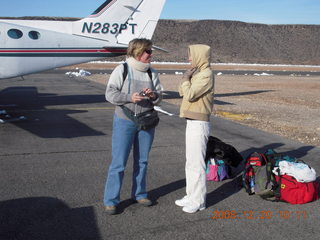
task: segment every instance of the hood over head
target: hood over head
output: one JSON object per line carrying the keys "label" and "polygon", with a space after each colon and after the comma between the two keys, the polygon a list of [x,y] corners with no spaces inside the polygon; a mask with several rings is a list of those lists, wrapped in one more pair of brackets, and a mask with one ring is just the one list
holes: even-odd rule
{"label": "hood over head", "polygon": [[192,60],[192,67],[196,67],[200,70],[202,70],[208,67],[210,67],[210,54],[211,50],[210,46],[202,44],[195,44],[189,46],[189,55],[191,56]]}

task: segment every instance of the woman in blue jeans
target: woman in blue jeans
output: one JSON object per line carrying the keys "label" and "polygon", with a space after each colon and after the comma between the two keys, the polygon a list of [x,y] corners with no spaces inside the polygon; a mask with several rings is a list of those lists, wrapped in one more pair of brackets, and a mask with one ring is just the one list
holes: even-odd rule
{"label": "woman in blue jeans", "polygon": [[[161,87],[158,74],[150,65],[152,54],[152,41],[145,39],[134,39],[129,43],[126,62],[116,67],[110,76],[106,91],[106,100],[115,105],[115,112],[113,122],[112,145],[112,161],[109,167],[108,175],[105,187],[104,199],[105,211],[109,214],[117,214],[117,206],[120,201],[120,193],[124,172],[131,149],[133,146],[133,170],[131,195],[134,200],[145,206],[151,206],[152,202],[148,198],[146,187],[146,178],[149,153],[153,142],[155,131],[155,126],[146,130],[140,130],[127,114],[128,111],[135,115],[150,111],[157,104],[161,101]],[[128,109],[125,112],[124,108]]]}

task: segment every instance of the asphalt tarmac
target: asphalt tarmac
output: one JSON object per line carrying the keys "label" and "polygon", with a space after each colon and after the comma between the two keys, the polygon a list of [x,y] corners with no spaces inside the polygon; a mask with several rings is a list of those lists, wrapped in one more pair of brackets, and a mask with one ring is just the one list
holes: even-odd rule
{"label": "asphalt tarmac", "polygon": [[[15,120],[22,116],[26,119],[0,124],[0,239],[46,240],[55,239],[91,239],[95,240],[116,239],[222,239],[305,239],[315,239],[320,235],[319,223],[320,211],[318,201],[302,205],[291,205],[287,203],[266,201],[257,196],[249,196],[241,186],[239,177],[219,182],[208,182],[207,209],[193,214],[183,213],[180,207],[174,205],[174,201],[184,196],[185,191],[184,156],[185,148],[184,143],[185,121],[176,116],[170,116],[160,113],[161,121],[156,130],[156,136],[150,155],[148,174],[149,197],[156,203],[151,207],[142,207],[130,200],[132,161],[130,156],[125,174],[121,196],[120,213],[113,216],[105,215],[102,202],[107,169],[110,159],[113,106],[104,99],[105,86],[80,78],[70,78],[64,74],[51,72],[26,76],[24,81],[19,78],[0,80],[0,109],[5,109],[11,118],[1,115],[2,118]],[[232,145],[245,157],[253,151],[263,152],[270,147],[279,152],[285,152],[304,161],[320,172],[320,148],[306,145],[220,118],[212,117],[213,127],[213,135]],[[178,115],[179,107],[162,102],[161,109]]]}

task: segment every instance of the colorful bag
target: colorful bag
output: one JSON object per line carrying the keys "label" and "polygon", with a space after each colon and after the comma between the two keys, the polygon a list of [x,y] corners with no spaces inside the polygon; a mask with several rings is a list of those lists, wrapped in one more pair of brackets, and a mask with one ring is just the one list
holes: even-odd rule
{"label": "colorful bag", "polygon": [[255,194],[259,195],[263,198],[268,198],[272,196],[274,196],[273,191],[273,187],[276,183],[275,176],[272,171],[272,165],[271,163],[267,163],[266,165],[260,167],[258,166],[252,166],[254,170],[254,181],[255,179],[254,188]]}
{"label": "colorful bag", "polygon": [[219,181],[218,172],[218,166],[216,165],[211,164],[210,160],[209,162],[208,160],[207,167],[206,171],[207,171],[206,177],[208,181]]}
{"label": "colorful bag", "polygon": [[229,178],[228,173],[227,167],[224,162],[223,160],[214,160],[212,157],[207,163],[206,172],[206,176],[208,181],[221,181],[225,179]]}
{"label": "colorful bag", "polygon": [[274,150],[272,149],[268,149],[264,154],[267,159],[267,162],[271,162],[273,166],[274,167],[278,167],[280,162],[283,161],[292,162],[296,162],[297,160],[296,158],[286,155],[283,153],[278,153]]}
{"label": "colorful bag", "polygon": [[242,175],[242,183],[246,191],[249,195],[251,195],[255,194],[254,187],[254,171],[252,166],[250,165],[246,165],[245,170]]}
{"label": "colorful bag", "polygon": [[257,166],[262,166],[266,164],[267,163],[267,159],[264,154],[256,152],[251,153],[249,156],[248,156],[246,160],[246,164]]}
{"label": "colorful bag", "polygon": [[267,162],[265,155],[257,152],[252,152],[246,159],[245,171],[242,176],[242,181],[247,193],[250,195],[257,194],[264,198],[268,197],[273,196],[272,188],[275,182],[274,175],[272,171],[273,167],[271,162]]}
{"label": "colorful bag", "polygon": [[248,194],[251,195],[255,194],[259,195],[264,198],[269,197],[273,195],[272,191],[275,180],[274,175],[272,172],[271,164],[267,163],[266,165],[262,166],[257,166],[247,165],[246,169],[243,175],[243,184]]}
{"label": "colorful bag", "polygon": [[294,177],[287,175],[278,175],[280,176],[275,176],[276,180],[278,183],[278,185],[274,192],[277,200],[279,200],[287,202],[291,204],[303,204],[314,201],[318,199],[319,199],[318,190],[319,192],[319,183],[315,182],[316,181],[306,183],[302,183],[297,181]]}
{"label": "colorful bag", "polygon": [[217,160],[216,162],[218,166],[218,173],[219,181],[221,181],[225,179],[229,178],[228,173],[227,166],[224,162],[223,160]]}

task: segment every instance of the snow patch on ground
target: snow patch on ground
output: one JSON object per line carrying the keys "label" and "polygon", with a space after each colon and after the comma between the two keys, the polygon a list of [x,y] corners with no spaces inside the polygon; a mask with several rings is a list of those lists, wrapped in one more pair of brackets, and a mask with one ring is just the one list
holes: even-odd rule
{"label": "snow patch on ground", "polygon": [[65,74],[71,77],[73,76],[77,77],[90,76],[91,74],[91,73],[82,69],[80,69],[79,72],[66,72]]}

